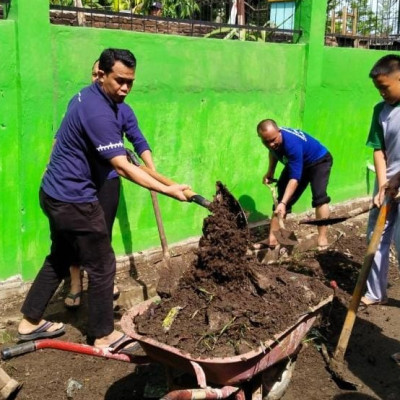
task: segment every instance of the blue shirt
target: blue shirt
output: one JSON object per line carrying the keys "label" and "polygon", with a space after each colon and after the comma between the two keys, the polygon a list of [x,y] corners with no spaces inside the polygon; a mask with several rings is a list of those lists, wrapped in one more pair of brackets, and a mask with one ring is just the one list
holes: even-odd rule
{"label": "blue shirt", "polygon": [[103,91],[97,82],[83,89],[70,101],[68,108],[56,136],[56,140],[47,169],[43,177],[41,186],[45,193],[54,198],[61,201],[73,203],[91,202],[97,200],[97,194],[96,183],[93,177],[92,170],[97,168],[106,162],[110,165],[108,161],[114,157],[126,154],[122,138],[121,127],[118,118],[118,105],[111,100]]}
{"label": "blue shirt", "polygon": [[278,149],[273,151],[278,160],[284,163],[289,168],[289,179],[293,179],[300,180],[303,172],[303,169],[317,161],[328,153],[328,150],[318,141],[306,133],[300,130],[291,128],[281,127],[280,130],[282,137],[282,144]]}
{"label": "blue shirt", "polygon": [[[151,151],[150,147],[147,141],[143,135],[139,127],[137,119],[131,107],[125,103],[119,103],[118,106],[118,121],[120,125],[122,134],[124,133],[129,142],[133,145],[135,152],[140,156],[144,151],[149,150]],[[118,177],[117,173],[111,166],[111,169],[107,176],[107,179],[112,179]]]}

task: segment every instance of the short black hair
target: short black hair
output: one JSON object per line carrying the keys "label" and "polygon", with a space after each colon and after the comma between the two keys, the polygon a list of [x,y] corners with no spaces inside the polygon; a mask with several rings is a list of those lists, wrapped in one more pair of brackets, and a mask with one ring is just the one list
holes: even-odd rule
{"label": "short black hair", "polygon": [[274,119],[265,119],[261,121],[260,121],[257,126],[257,132],[267,129],[271,127],[275,129],[280,129]]}
{"label": "short black hair", "polygon": [[374,65],[369,74],[369,77],[373,79],[377,78],[380,75],[388,75],[396,71],[400,71],[400,56],[393,54],[389,54],[379,59]]}
{"label": "short black hair", "polygon": [[114,65],[116,61],[120,61],[127,67],[134,69],[136,69],[136,58],[129,50],[123,49],[108,48],[103,51],[100,56],[99,61],[99,69],[103,71],[107,74],[111,72]]}

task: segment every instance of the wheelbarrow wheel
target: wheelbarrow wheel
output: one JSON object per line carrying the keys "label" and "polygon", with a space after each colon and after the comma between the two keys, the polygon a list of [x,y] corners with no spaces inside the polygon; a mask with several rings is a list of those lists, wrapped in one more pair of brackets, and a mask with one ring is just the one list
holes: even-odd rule
{"label": "wheelbarrow wheel", "polygon": [[262,380],[263,400],[278,400],[282,398],[286,391],[290,383],[296,363],[296,359],[288,359],[270,368],[262,373]]}

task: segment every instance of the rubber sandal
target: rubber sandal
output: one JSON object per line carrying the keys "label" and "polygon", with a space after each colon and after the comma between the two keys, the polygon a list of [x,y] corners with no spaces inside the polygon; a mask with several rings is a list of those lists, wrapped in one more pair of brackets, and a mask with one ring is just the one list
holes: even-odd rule
{"label": "rubber sandal", "polygon": [[17,337],[21,341],[27,341],[34,340],[42,338],[52,338],[57,337],[65,333],[65,326],[63,325],[58,329],[54,331],[48,331],[49,328],[54,325],[54,323],[49,321],[47,321],[30,333],[28,334],[24,334],[18,333]]}
{"label": "rubber sandal", "polygon": [[368,308],[369,306],[384,305],[388,303],[388,299],[386,298],[385,298],[381,300],[374,301],[369,299],[365,296],[363,296],[360,301],[359,310],[362,311]]}
{"label": "rubber sandal", "polygon": [[120,296],[121,293],[120,292],[117,287],[117,290],[113,292],[113,300],[117,300]]}
{"label": "rubber sandal", "polygon": [[390,356],[393,361],[395,361],[399,366],[400,364],[400,352],[396,352],[398,353],[395,353]]}
{"label": "rubber sandal", "polygon": [[[64,305],[66,308],[71,310],[79,308],[81,304],[82,291],[75,294],[69,293],[67,294],[66,299],[72,299],[72,300],[74,304],[68,305],[70,304],[65,303],[65,301],[64,300]],[[79,299],[79,303],[77,304],[75,304],[75,303],[77,299]]]}
{"label": "rubber sandal", "polygon": [[95,347],[103,349],[108,349],[112,352],[117,352],[122,349],[126,347],[129,344],[133,343],[137,344],[136,340],[125,334],[123,334],[120,338],[110,344],[103,346],[95,346]]}

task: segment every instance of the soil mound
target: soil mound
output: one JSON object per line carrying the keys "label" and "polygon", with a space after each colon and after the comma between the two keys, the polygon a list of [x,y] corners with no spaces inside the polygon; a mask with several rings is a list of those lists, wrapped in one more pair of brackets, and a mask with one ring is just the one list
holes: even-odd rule
{"label": "soil mound", "polygon": [[225,186],[217,182],[218,189],[211,206],[212,214],[205,219],[203,225],[203,235],[200,241],[196,260],[180,280],[177,289],[173,292],[171,297],[154,306],[146,313],[135,318],[137,333],[178,348],[194,356],[215,357],[224,357],[242,354],[255,349],[274,335],[285,330],[295,323],[300,316],[333,292],[318,279],[290,272],[285,268],[277,266],[265,266],[249,251],[250,235],[247,227],[242,224],[234,199]]}

